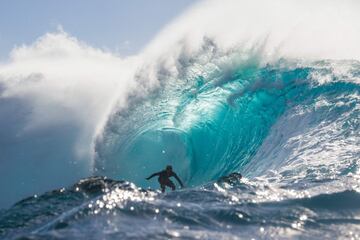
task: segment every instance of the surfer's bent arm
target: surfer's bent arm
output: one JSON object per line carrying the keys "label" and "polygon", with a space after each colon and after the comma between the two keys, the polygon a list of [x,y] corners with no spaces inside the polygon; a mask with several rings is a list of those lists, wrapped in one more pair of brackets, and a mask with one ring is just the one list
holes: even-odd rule
{"label": "surfer's bent arm", "polygon": [[182,182],[178,176],[177,175],[177,174],[172,175],[174,176],[181,186],[181,187],[185,187],[184,186]]}
{"label": "surfer's bent arm", "polygon": [[160,172],[158,172],[153,174],[147,178],[146,179],[148,180],[154,177],[155,176],[160,175]]}

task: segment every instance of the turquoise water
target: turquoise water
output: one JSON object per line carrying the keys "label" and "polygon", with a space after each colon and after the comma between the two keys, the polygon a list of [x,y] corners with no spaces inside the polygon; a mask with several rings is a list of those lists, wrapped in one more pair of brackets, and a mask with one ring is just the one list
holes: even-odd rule
{"label": "turquoise water", "polygon": [[[205,63],[197,58],[186,60],[179,68],[181,73],[176,76],[159,71],[160,84],[145,95],[130,97],[128,107],[114,110],[95,146],[94,174],[107,177],[90,177],[71,186],[27,198],[0,213],[0,237],[7,239],[166,239],[172,238],[195,239],[290,239],[358,238],[360,218],[359,192],[360,120],[360,97],[359,93],[360,63],[356,61],[327,61],[307,62],[282,60],[264,65],[257,57],[244,59],[238,54],[215,57]],[[161,169],[170,163],[187,187],[178,191],[162,194],[152,189],[159,188],[156,181],[146,181],[145,177]],[[235,171],[244,174],[243,180],[233,179],[225,181],[218,179]]]}
{"label": "turquoise water", "polygon": [[[240,62],[236,65],[226,66],[223,59],[216,59],[204,65],[194,64],[184,68],[180,79],[171,79],[152,92],[150,97],[136,101],[124,112],[114,114],[106,127],[104,137],[97,144],[96,168],[99,174],[117,178],[127,179],[143,187],[147,187],[148,183],[143,177],[171,163],[189,186],[197,186],[235,171],[243,172],[244,167],[248,169],[257,164],[257,169],[246,170],[243,175],[252,177],[271,169],[264,169],[258,164],[264,160],[258,158],[259,148],[263,151],[282,150],[293,131],[298,133],[299,137],[318,125],[336,125],[337,135],[344,135],[343,141],[356,140],[351,144],[355,146],[358,139],[353,128],[358,128],[357,109],[358,82],[357,62],[350,61],[301,63],[281,61],[272,65],[261,66],[255,59],[242,62],[234,59],[225,59],[230,62]],[[289,156],[282,156],[267,160],[278,164],[275,169],[283,166]],[[355,68],[343,76],[334,74],[333,68]],[[289,129],[280,136],[274,136],[274,125],[278,131]],[[341,127],[346,121],[352,130]],[[354,158],[358,153],[358,148],[353,148]],[[326,131],[322,137],[331,138]],[[345,114],[351,114],[345,119],[341,116]],[[271,142],[269,146],[263,142]],[[354,138],[349,140],[349,134]],[[324,79],[329,82],[323,83]]]}

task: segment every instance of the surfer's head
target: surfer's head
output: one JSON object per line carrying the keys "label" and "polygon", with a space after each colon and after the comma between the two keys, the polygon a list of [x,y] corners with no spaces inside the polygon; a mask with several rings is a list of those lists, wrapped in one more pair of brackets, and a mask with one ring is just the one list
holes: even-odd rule
{"label": "surfer's head", "polygon": [[167,173],[168,172],[172,172],[172,166],[171,165],[167,165],[166,168]]}

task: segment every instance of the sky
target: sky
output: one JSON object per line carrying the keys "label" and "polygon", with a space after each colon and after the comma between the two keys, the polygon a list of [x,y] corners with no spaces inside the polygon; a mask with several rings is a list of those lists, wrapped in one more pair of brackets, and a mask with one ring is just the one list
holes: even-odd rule
{"label": "sky", "polygon": [[0,0],[0,59],[6,59],[13,48],[25,44],[30,44],[43,35],[48,32],[54,32],[61,28],[69,34],[94,47],[105,49],[116,53],[122,56],[132,55],[138,52],[169,22],[199,0],[183,0],[179,1],[161,0],[73,0],[63,0],[59,1],[55,0]]}

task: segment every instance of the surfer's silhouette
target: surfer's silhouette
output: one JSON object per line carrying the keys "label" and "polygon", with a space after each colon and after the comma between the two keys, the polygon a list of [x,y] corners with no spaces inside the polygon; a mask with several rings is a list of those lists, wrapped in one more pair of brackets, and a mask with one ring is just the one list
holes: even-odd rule
{"label": "surfer's silhouette", "polygon": [[161,187],[161,191],[164,193],[165,192],[165,188],[166,186],[170,187],[173,191],[176,189],[175,185],[169,178],[174,176],[181,186],[181,187],[185,187],[184,186],[180,179],[175,172],[172,171],[172,166],[168,165],[165,170],[158,172],[153,174],[147,178],[145,179],[149,180],[155,176],[159,176],[158,179],[158,181]]}

